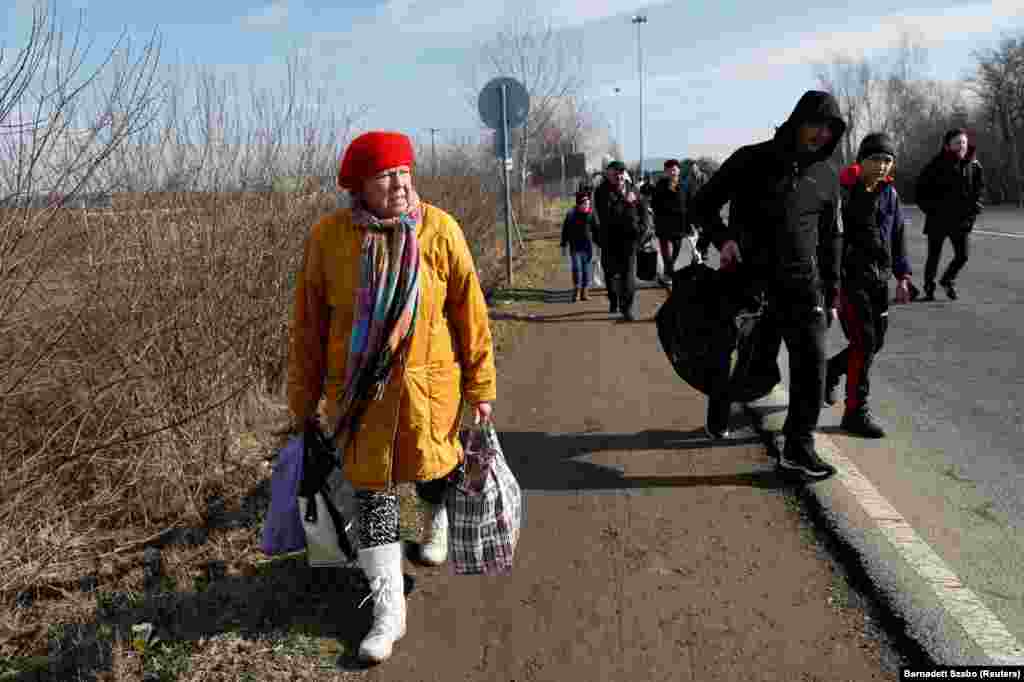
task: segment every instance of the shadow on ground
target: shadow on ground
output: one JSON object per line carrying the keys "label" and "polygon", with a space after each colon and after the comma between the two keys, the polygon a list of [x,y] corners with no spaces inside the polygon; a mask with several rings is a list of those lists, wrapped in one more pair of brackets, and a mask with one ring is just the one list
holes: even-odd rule
{"label": "shadow on ground", "polygon": [[624,476],[620,469],[592,463],[579,458],[597,451],[660,450],[675,450],[681,458],[689,456],[687,451],[725,448],[738,445],[760,444],[762,439],[755,435],[712,441],[700,429],[688,432],[651,430],[630,434],[589,433],[555,434],[540,432],[505,431],[499,433],[499,440],[508,463],[524,490],[543,491],[616,490],[664,487],[673,488],[716,486],[744,486],[773,489],[787,487],[790,482],[773,469],[722,475]]}
{"label": "shadow on ground", "polygon": [[[369,592],[364,575],[356,565],[327,568],[310,568],[303,553],[268,562],[248,575],[225,575],[224,568],[208,571],[207,579],[185,589],[164,586],[147,593],[96,593],[96,610],[92,621],[84,624],[56,624],[52,627],[47,660],[30,659],[17,676],[2,678],[19,682],[38,681],[96,680],[98,672],[112,669],[112,641],[131,641],[133,625],[148,623],[154,625],[154,636],[166,644],[177,646],[228,633],[244,639],[274,644],[287,642],[297,632],[305,636],[336,640],[342,657],[336,661],[339,669],[358,670],[366,668],[353,655],[372,622],[372,602],[359,607]],[[246,496],[253,514],[248,523],[260,524],[269,502],[267,481]],[[154,647],[151,657],[143,657],[148,680],[170,679],[160,674],[160,647]],[[406,575],[406,593],[414,589],[413,577]],[[163,546],[182,540],[163,541]]]}
{"label": "shadow on ground", "polygon": [[572,288],[560,289],[500,288],[492,292],[488,303],[511,302],[534,302],[551,304],[571,302]]}

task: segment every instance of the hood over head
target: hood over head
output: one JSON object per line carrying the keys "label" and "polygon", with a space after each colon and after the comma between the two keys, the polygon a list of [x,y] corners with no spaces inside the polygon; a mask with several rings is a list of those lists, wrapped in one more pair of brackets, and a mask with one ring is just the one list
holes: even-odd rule
{"label": "hood over head", "polygon": [[833,138],[830,143],[810,155],[808,161],[822,161],[831,157],[848,127],[842,118],[838,102],[832,94],[822,91],[809,90],[802,95],[787,121],[776,130],[775,138],[789,154],[796,151],[797,131],[802,124],[822,121],[827,122],[833,133]]}

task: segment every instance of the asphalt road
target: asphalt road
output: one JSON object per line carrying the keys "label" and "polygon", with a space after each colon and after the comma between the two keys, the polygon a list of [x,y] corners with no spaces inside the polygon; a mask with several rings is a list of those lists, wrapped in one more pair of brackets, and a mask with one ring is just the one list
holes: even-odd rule
{"label": "asphalt road", "polygon": [[[1024,368],[1021,364],[1024,335],[1024,211],[991,207],[981,218],[972,237],[970,260],[958,281],[959,299],[953,303],[939,290],[936,302],[892,306],[887,340],[873,371],[871,407],[889,428],[889,437],[876,442],[850,437],[838,429],[842,403],[823,412],[820,428],[960,580],[939,602],[966,586],[1019,642],[1024,642],[1024,451]],[[934,604],[936,591],[907,573],[866,524],[846,519],[857,514],[837,503],[831,513],[864,555],[872,577],[891,591],[921,591],[922,595],[897,594],[910,630],[940,659],[959,662],[974,655],[970,642],[978,633],[962,633]],[[922,214],[911,206],[908,242],[916,285],[921,286],[926,250]],[[836,353],[846,342],[837,324],[829,334],[829,350]],[[947,241],[939,273],[953,255]]]}

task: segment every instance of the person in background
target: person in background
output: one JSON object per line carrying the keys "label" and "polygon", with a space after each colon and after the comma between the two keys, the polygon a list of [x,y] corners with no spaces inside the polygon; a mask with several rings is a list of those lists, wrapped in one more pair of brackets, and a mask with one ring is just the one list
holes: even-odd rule
{"label": "person in background", "polygon": [[596,189],[594,197],[594,210],[598,225],[598,244],[601,249],[602,266],[605,274],[611,314],[620,312],[625,321],[635,321],[636,268],[639,240],[644,230],[644,212],[648,210],[641,200],[640,196],[626,177],[625,165],[619,161],[611,161],[606,168],[606,180]]}
{"label": "person in background", "polygon": [[827,361],[825,404],[836,404],[840,377],[846,375],[846,399],[841,428],[853,434],[871,438],[885,437],[885,431],[869,409],[870,370],[874,359],[881,350],[888,327],[890,294],[889,278],[897,278],[896,302],[902,304],[911,301],[910,283],[911,271],[906,249],[904,213],[891,174],[896,161],[895,144],[886,133],[871,133],[863,139],[857,152],[857,161],[840,173],[843,204],[843,249],[839,306],[839,320],[850,344]]}
{"label": "person in background", "polygon": [[572,302],[589,299],[588,292],[591,281],[591,269],[593,258],[593,241],[596,225],[596,221],[591,206],[591,198],[586,190],[576,193],[576,206],[568,212],[563,223],[560,246],[563,250],[567,248],[570,257],[574,290],[573,291]]}
{"label": "person in background", "polygon": [[658,238],[664,267],[664,273],[660,282],[664,286],[669,286],[671,282],[675,263],[680,251],[683,238],[692,231],[689,225],[686,211],[688,199],[686,186],[681,181],[681,171],[680,162],[676,159],[670,159],[664,162],[665,176],[660,179],[654,189],[652,197],[652,206],[654,213],[655,231]]}
{"label": "person in background", "polygon": [[325,393],[326,417],[358,503],[358,560],[371,588],[374,624],[358,648],[359,658],[376,664],[391,656],[394,643],[406,633],[406,612],[396,484],[410,481],[431,509],[420,552],[425,563],[438,564],[446,560],[448,530],[444,501],[449,481],[464,456],[458,436],[463,402],[472,406],[477,422],[490,420],[496,393],[494,354],[487,307],[466,239],[456,220],[440,208],[420,200],[413,185],[414,152],[409,138],[397,132],[372,131],[355,138],[343,153],[337,184],[352,195],[352,208],[338,209],[317,222],[307,236],[302,264],[296,280],[289,355],[288,400],[298,433],[315,424],[318,402]]}
{"label": "person in background", "polygon": [[[785,444],[777,465],[783,470],[809,480],[824,480],[837,472],[816,453],[813,436],[822,408],[825,384],[825,334],[836,314],[841,253],[840,189],[837,174],[828,162],[846,129],[836,98],[827,92],[807,91],[771,140],[742,147],[730,156],[697,194],[694,201],[694,219],[720,251],[720,267],[727,271],[743,266],[744,278],[766,295],[768,323],[786,343],[790,365],[790,402],[783,432]],[[729,397],[725,389],[709,397],[707,429],[715,437],[728,431]],[[730,203],[729,224],[724,223],[720,213],[726,202]]]}
{"label": "person in background", "polygon": [[952,244],[954,256],[939,281],[949,299],[957,300],[956,280],[969,258],[969,239],[977,218],[984,208],[983,200],[985,185],[984,174],[980,163],[974,158],[975,150],[969,147],[966,131],[958,128],[947,131],[943,138],[943,148],[926,166],[919,175],[916,188],[916,202],[926,216],[924,231],[928,247],[924,276],[924,301],[935,301],[935,279],[944,242],[948,238]]}
{"label": "person in background", "polygon": [[685,159],[682,163],[682,174],[684,184],[686,188],[686,210],[688,226],[687,236],[698,255],[703,261],[707,261],[711,241],[710,236],[704,231],[698,230],[691,218],[694,212],[693,207],[693,201],[699,191],[707,181],[708,175],[697,161],[693,159]]}

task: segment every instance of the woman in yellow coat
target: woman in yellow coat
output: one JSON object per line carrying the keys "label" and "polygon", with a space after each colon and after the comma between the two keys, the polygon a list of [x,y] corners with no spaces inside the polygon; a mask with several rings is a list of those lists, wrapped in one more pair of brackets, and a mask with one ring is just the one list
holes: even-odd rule
{"label": "woman in yellow coat", "polygon": [[371,585],[375,620],[358,653],[366,661],[381,662],[390,656],[394,643],[406,630],[397,496],[393,485],[411,480],[432,509],[420,552],[424,561],[439,565],[447,556],[447,521],[443,502],[448,479],[463,457],[458,437],[462,402],[473,404],[477,421],[491,419],[491,403],[496,397],[496,377],[487,308],[468,245],[458,223],[444,210],[420,201],[411,181],[414,155],[410,139],[398,133],[369,132],[353,140],[344,154],[338,178],[339,187],[352,193],[352,209],[339,209],[312,226],[296,285],[289,367],[289,404],[299,429],[312,419],[321,396],[326,393],[327,417],[343,460],[345,475],[355,488],[359,507],[359,561]]}

